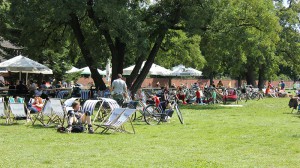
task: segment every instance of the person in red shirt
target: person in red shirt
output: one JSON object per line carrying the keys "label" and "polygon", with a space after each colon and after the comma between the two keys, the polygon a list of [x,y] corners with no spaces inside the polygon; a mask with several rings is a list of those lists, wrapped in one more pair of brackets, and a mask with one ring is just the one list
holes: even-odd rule
{"label": "person in red shirt", "polygon": [[158,97],[154,95],[153,94],[152,99],[155,103],[155,105],[157,108],[160,104],[160,102],[159,97]]}
{"label": "person in red shirt", "polygon": [[196,92],[196,103],[200,104],[201,102],[201,95],[199,87]]}

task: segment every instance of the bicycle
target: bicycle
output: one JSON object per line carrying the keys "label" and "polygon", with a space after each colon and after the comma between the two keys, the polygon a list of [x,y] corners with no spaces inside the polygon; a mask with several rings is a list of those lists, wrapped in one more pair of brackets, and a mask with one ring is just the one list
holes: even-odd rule
{"label": "bicycle", "polygon": [[[159,106],[157,107],[153,104],[146,106],[143,112],[143,116],[145,121],[148,125],[153,125],[158,124],[161,122],[165,121],[167,116],[168,116],[168,112],[172,112],[170,111],[166,111],[166,109],[165,107],[167,102],[161,102]],[[177,102],[178,100],[176,96],[170,96],[170,98],[168,102],[170,102],[171,105],[174,113],[175,110],[181,124],[185,124],[184,123],[183,117]]]}

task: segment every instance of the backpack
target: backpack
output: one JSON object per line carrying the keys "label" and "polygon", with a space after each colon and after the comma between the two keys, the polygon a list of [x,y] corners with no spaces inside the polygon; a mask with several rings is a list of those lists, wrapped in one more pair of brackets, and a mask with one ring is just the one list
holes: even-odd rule
{"label": "backpack", "polygon": [[85,127],[82,125],[73,125],[72,127],[72,131],[70,132],[75,133],[80,133],[85,132]]}

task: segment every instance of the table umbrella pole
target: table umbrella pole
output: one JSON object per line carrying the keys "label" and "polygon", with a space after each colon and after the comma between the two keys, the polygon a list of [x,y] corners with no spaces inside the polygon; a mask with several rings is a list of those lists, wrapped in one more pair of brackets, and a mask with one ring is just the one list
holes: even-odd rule
{"label": "table umbrella pole", "polygon": [[19,75],[19,81],[21,81],[21,74],[22,72],[20,70]]}
{"label": "table umbrella pole", "polygon": [[27,82],[28,80],[28,71],[26,74],[26,85],[29,83]]}

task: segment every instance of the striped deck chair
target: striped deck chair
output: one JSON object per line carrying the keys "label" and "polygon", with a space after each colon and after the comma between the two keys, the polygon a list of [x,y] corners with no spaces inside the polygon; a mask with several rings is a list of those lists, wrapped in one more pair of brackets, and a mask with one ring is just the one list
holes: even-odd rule
{"label": "striped deck chair", "polygon": [[62,91],[58,91],[56,97],[56,98],[63,99],[67,96],[69,95],[69,91],[65,90],[60,90]]}
{"label": "striped deck chair", "polygon": [[97,112],[93,121],[94,123],[98,118],[98,120],[103,121],[107,115],[108,115],[116,108],[120,108],[119,104],[114,99],[106,98],[97,98],[100,100],[101,104],[98,111]]}
{"label": "striped deck chair", "polygon": [[124,108],[115,108],[107,119],[100,124],[95,124],[96,126],[95,132],[98,128],[102,127],[100,128],[103,128],[103,131],[101,133],[107,132],[110,128],[113,123],[117,121],[117,120],[120,116],[126,109]]}
{"label": "striped deck chair", "polygon": [[82,101],[87,100],[88,100],[90,96],[90,90],[81,90],[80,94],[81,92],[81,100],[84,100]]}
{"label": "striped deck chair", "polygon": [[[13,115],[12,116],[13,120],[14,120],[19,117],[23,117],[25,118],[26,116],[27,122],[30,120],[31,120],[29,113],[27,115],[26,112],[26,106],[24,102],[24,99],[22,98],[18,98],[18,102],[10,102],[13,100],[9,100],[8,108],[9,110],[9,116]],[[22,102],[24,103],[21,103]]]}
{"label": "striped deck chair", "polygon": [[[100,101],[101,100],[87,100],[86,102],[85,100],[84,106],[83,104],[82,111],[85,112],[89,111],[91,112],[91,116],[92,115],[94,111],[97,104],[99,103],[101,106]],[[97,114],[100,110],[100,106],[97,112]]]}
{"label": "striped deck chair", "polygon": [[4,123],[9,124],[10,120],[10,119],[6,111],[6,105],[3,97],[0,97],[0,117],[2,117],[6,119],[6,122]]}
{"label": "striped deck chair", "polygon": [[127,108],[114,123],[113,121],[111,125],[107,127],[107,129],[103,132],[101,133],[104,133],[111,129],[115,131],[121,132],[125,132],[131,133],[127,131],[126,131],[124,125],[127,121],[130,121],[131,126],[134,134],[135,134],[135,130],[132,123],[131,118],[131,117],[135,112],[137,110],[133,109],[129,109]]}

